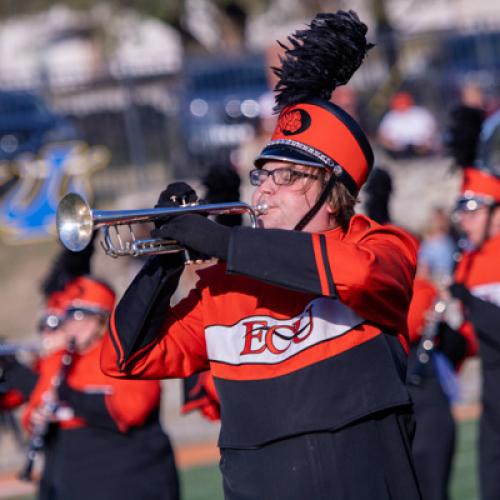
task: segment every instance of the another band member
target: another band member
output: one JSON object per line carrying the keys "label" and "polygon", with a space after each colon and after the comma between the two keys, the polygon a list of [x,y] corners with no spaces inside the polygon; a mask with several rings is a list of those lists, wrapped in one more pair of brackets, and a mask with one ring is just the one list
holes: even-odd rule
{"label": "another band member", "polygon": [[424,500],[445,500],[449,498],[448,493],[455,446],[455,423],[451,408],[452,403],[459,397],[456,373],[466,356],[476,353],[476,340],[469,335],[463,335],[446,324],[445,317],[446,303],[436,285],[425,278],[417,276],[414,282],[413,296],[408,315],[408,325],[410,341],[410,353],[408,367],[408,383],[414,406],[416,429],[412,447],[413,457]]}
{"label": "another band member", "polygon": [[[371,46],[365,40],[366,28],[354,12],[317,15],[307,29],[298,31],[290,38],[279,74],[277,106],[280,113],[277,128],[250,175],[254,187],[253,204],[268,207],[259,217],[260,228],[227,228],[194,213],[170,219],[153,234],[175,239],[185,246],[218,259],[222,262],[200,272],[200,281],[187,298],[171,308],[168,303],[183,267],[179,257],[159,256],[150,260],[132,282],[111,318],[111,330],[103,345],[101,365],[109,375],[127,378],[185,377],[210,368],[221,403],[221,430],[219,441],[225,497],[232,499],[302,499],[307,498],[420,499],[410,451],[412,419],[409,395],[405,386],[407,336],[406,319],[415,269],[416,251],[412,239],[395,227],[383,227],[366,217],[353,214],[356,197],[372,166],[373,156],[368,141],[356,122],[337,106],[328,101],[333,88],[347,82]],[[167,189],[162,198],[179,194]]]}
{"label": "another band member", "polygon": [[103,374],[99,367],[100,350],[109,315],[114,305],[115,295],[109,286],[85,274],[75,278],[65,285],[59,296],[64,311],[57,330],[65,336],[67,345],[74,344],[74,352],[64,379],[59,381],[63,356],[68,355],[62,349],[47,357],[41,365],[39,378],[23,416],[23,422],[28,431],[35,432],[48,420],[51,424],[43,437],[45,461],[39,491],[39,499],[106,500],[115,498],[135,500],[139,498],[170,500],[179,498],[179,486],[171,445],[159,422],[160,385],[158,381],[126,381],[113,379]]}
{"label": "another band member", "polygon": [[[462,193],[457,203],[460,225],[467,238],[469,246],[458,266],[454,277],[455,283],[449,291],[462,302],[467,321],[462,327],[463,331],[472,328],[478,339],[482,370],[482,412],[480,420],[479,453],[480,492],[482,500],[491,500],[500,498],[500,400],[498,396],[498,385],[500,381],[500,195],[500,178],[494,169],[498,167],[498,143],[481,143],[475,168],[465,164]],[[483,133],[488,131],[488,122],[484,122]]]}

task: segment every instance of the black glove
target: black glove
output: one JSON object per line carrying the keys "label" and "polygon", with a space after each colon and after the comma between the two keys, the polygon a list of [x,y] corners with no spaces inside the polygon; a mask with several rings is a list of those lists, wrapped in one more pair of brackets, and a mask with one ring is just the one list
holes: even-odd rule
{"label": "black glove", "polygon": [[[193,188],[184,182],[176,182],[168,185],[166,189],[161,192],[158,201],[154,208],[175,207],[185,204],[193,204],[198,201],[198,197]],[[166,217],[155,221],[155,227],[159,227],[171,218],[170,217]]]}
{"label": "black glove", "polygon": [[[194,189],[188,184],[184,182],[175,182],[168,185],[160,194],[158,201],[154,208],[177,207],[184,204],[193,204],[198,203],[199,199]],[[179,264],[180,261],[184,262],[206,260],[207,257],[189,249],[187,255],[179,253],[177,254],[165,254],[160,256],[160,261],[164,267],[172,267]],[[157,229],[177,216],[166,216],[154,221],[155,228]],[[160,237],[154,231],[150,234],[154,238]]]}
{"label": "black glove", "polygon": [[472,296],[470,292],[465,286],[464,284],[460,283],[453,283],[449,288],[449,290],[451,294],[454,298],[456,298],[465,304],[470,300]]}
{"label": "black glove", "polygon": [[229,243],[231,231],[229,227],[218,224],[199,214],[184,214],[176,217],[159,228],[152,231],[151,235],[157,238],[172,239],[184,246],[206,256],[215,257],[223,260],[227,260]]}
{"label": "black glove", "polygon": [[439,349],[445,354],[456,368],[463,359],[464,359],[467,353],[467,343],[463,335],[461,335],[458,331],[453,329],[445,322],[441,322],[438,327]]}

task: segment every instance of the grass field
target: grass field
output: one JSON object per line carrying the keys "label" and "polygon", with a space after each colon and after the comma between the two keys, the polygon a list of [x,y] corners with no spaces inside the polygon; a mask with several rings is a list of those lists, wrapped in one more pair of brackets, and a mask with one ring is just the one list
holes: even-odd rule
{"label": "grass field", "polygon": [[[478,500],[476,472],[476,445],[477,421],[467,421],[460,424],[458,436],[457,451],[454,466],[451,489],[451,500]],[[220,475],[217,465],[189,469],[181,471],[181,477],[183,496],[183,500],[222,500],[223,496]],[[9,500],[33,500],[33,497],[17,497]]]}
{"label": "grass field", "polygon": [[465,421],[460,424],[458,434],[457,452],[454,463],[451,488],[451,500],[478,500],[477,470],[476,469],[477,460],[476,451],[477,421]]}

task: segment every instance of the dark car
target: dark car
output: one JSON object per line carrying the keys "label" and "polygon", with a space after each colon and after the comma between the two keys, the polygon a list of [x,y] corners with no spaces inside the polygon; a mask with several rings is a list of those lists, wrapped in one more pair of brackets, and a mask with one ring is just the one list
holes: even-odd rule
{"label": "dark car", "polygon": [[263,56],[259,54],[246,54],[235,57],[213,57],[191,60],[184,70],[183,86],[180,103],[179,118],[186,156],[185,172],[176,172],[186,176],[203,174],[209,164],[216,162],[223,164],[228,162],[231,152],[254,133],[254,127],[259,114],[258,100],[268,89],[265,64]]}
{"label": "dark car", "polygon": [[69,120],[50,110],[41,97],[32,93],[17,91],[0,91],[0,160],[11,160],[20,154],[28,152],[35,153],[47,142],[59,140],[73,139],[77,136],[75,128]]}

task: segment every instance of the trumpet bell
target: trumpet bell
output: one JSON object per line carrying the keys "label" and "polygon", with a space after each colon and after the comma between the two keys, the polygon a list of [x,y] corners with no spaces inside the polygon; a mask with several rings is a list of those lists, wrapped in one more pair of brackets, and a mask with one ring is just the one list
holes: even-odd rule
{"label": "trumpet bell", "polygon": [[59,237],[63,245],[70,250],[77,252],[83,250],[91,241],[94,227],[92,211],[86,201],[79,195],[75,193],[68,193],[61,201],[58,207],[56,215],[56,226]]}

